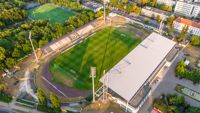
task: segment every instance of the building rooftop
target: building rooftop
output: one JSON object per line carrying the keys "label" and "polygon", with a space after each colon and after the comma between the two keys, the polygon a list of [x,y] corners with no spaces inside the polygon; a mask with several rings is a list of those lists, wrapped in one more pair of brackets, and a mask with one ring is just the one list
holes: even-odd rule
{"label": "building rooftop", "polygon": [[103,83],[107,86],[113,91],[119,95],[124,99],[129,102],[144,84],[157,68],[175,45],[175,42],[172,41],[156,33],[152,33],[132,51],[119,62],[103,76],[100,80]]}
{"label": "building rooftop", "polygon": [[172,15],[172,13],[165,11],[152,7],[147,6],[143,8],[157,13],[163,14],[168,16]]}
{"label": "building rooftop", "polygon": [[103,5],[95,2],[90,2],[92,1],[84,3],[83,2],[83,6],[90,8],[93,10],[99,8],[103,8]]}
{"label": "building rooftop", "polygon": [[182,18],[178,17],[180,18],[178,18],[174,21],[185,24],[186,25],[195,27],[200,28],[200,22],[196,22],[188,19]]}

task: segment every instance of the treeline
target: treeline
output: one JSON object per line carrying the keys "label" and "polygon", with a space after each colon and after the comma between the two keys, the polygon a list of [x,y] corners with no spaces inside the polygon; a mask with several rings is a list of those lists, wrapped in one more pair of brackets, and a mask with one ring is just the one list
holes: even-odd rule
{"label": "treeline", "polygon": [[71,31],[78,27],[79,27],[89,22],[90,21],[91,21],[98,17],[103,15],[103,13],[98,14],[100,13],[98,13],[96,14],[91,11],[83,11],[83,12],[69,18],[65,23],[65,24],[67,27],[68,31]]}
{"label": "treeline", "polygon": [[127,0],[123,0],[120,2],[117,0],[110,0],[110,4],[115,7],[120,8],[118,9],[128,12],[129,13],[133,12],[132,13],[140,14],[141,10],[141,8],[136,5],[138,4],[134,3],[128,3],[128,1]]}
{"label": "treeline", "polygon": [[163,112],[161,113],[200,113],[200,108],[191,106],[189,104],[185,102],[185,98],[183,96],[173,95],[162,95],[162,98],[156,99],[155,99],[153,103],[153,107],[154,107],[160,110],[161,111]]}
{"label": "treeline", "polygon": [[42,4],[47,3],[51,3],[62,6],[70,8],[74,10],[78,10],[82,8],[81,7],[79,3],[77,2],[75,1],[77,0],[38,0],[36,1]]}
{"label": "treeline", "polygon": [[159,4],[156,2],[148,2],[147,5],[153,7],[163,10],[168,12],[172,12],[173,10],[174,9],[170,6],[168,6],[164,3]]}
{"label": "treeline", "polygon": [[38,20],[37,21],[33,21],[29,23],[23,24],[22,23],[19,27],[12,29],[7,29],[0,32],[0,35],[2,39],[0,41],[0,70],[2,70],[5,68],[11,68],[16,64],[17,60],[32,52],[32,50],[30,42],[28,37],[29,35],[29,31],[32,31],[32,41],[35,48],[37,48],[42,46],[45,44],[49,43],[49,42],[58,38],[62,36],[67,32],[65,27],[63,25],[57,24],[50,24],[46,21]]}
{"label": "treeline", "polygon": [[17,1],[19,2],[12,0],[1,0],[0,3],[0,29],[2,29],[9,25],[13,24],[17,22],[22,21],[26,18],[26,14],[27,15],[25,10],[23,9],[25,5],[25,3],[21,1]]}

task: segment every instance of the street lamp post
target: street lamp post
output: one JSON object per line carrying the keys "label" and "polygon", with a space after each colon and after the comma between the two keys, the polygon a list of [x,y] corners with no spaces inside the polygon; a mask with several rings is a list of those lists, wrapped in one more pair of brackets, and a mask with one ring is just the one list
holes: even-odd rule
{"label": "street lamp post", "polygon": [[103,0],[104,8],[104,23],[106,23],[106,3],[110,2],[108,1],[110,0]]}
{"label": "street lamp post", "polygon": [[36,54],[35,49],[32,42],[31,37],[31,30],[29,33],[29,39],[34,53],[36,60],[36,62],[38,62],[38,58]]}
{"label": "street lamp post", "polygon": [[90,70],[90,76],[92,79],[92,83],[93,97],[93,102],[95,102],[95,92],[94,79],[96,76],[96,67],[91,67]]}

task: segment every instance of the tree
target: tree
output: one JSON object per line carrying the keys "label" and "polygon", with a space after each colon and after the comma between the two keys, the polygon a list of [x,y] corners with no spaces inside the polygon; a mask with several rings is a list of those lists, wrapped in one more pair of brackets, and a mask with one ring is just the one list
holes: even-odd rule
{"label": "tree", "polygon": [[138,3],[143,6],[144,5],[148,3],[150,1],[148,0],[137,0]]}
{"label": "tree", "polygon": [[128,3],[128,0],[123,0],[121,1],[125,4]]}
{"label": "tree", "polygon": [[37,93],[38,98],[39,102],[39,104],[43,106],[47,106],[47,100],[41,88],[38,88]]}
{"label": "tree", "polygon": [[167,19],[167,25],[170,26],[172,25],[174,20],[175,20],[175,16],[171,15],[173,16],[169,16]]}
{"label": "tree", "polygon": [[16,63],[16,61],[12,58],[6,58],[5,62],[7,67],[10,68],[12,68]]}
{"label": "tree", "polygon": [[155,15],[153,13],[151,17],[153,19],[155,19]]}
{"label": "tree", "polygon": [[177,66],[176,69],[176,75],[180,77],[183,77],[186,72],[186,66],[184,62],[185,61],[180,61]]}
{"label": "tree", "polygon": [[173,24],[169,26],[169,35],[173,35],[172,34],[174,31],[174,25]]}
{"label": "tree", "polygon": [[60,103],[57,96],[52,93],[51,92],[50,97],[51,103],[54,109],[54,111],[59,112],[61,110],[60,107]]}
{"label": "tree", "polygon": [[149,18],[145,18],[145,24],[148,24],[149,22]]}
{"label": "tree", "polygon": [[110,3],[115,6],[118,4],[118,0],[110,0]]}
{"label": "tree", "polygon": [[16,47],[12,53],[12,57],[18,58],[21,57],[21,51],[17,48]]}
{"label": "tree", "polygon": [[196,36],[193,36],[191,39],[190,44],[195,46],[199,46],[200,44],[200,37]]}
{"label": "tree", "polygon": [[161,15],[157,15],[157,21],[160,23],[162,20],[163,19],[159,16]]}
{"label": "tree", "polygon": [[5,59],[6,55],[5,57],[5,49],[2,47],[0,47],[0,60],[1,60]]}
{"label": "tree", "polygon": [[189,107],[186,111],[185,113],[200,113],[200,108],[198,107]]}
{"label": "tree", "polygon": [[180,42],[184,40],[187,36],[187,32],[189,28],[186,24],[182,29],[180,34],[177,38],[177,41]]}

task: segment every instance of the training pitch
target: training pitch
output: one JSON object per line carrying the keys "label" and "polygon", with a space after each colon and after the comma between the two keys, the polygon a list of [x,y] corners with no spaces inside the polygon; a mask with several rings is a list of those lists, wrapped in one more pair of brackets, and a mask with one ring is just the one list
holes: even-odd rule
{"label": "training pitch", "polygon": [[71,10],[66,8],[62,8],[58,6],[51,4],[44,4],[44,5],[28,10],[28,13],[31,18],[39,20],[48,20],[52,23],[63,23],[70,17],[76,14],[76,12],[72,11]]}
{"label": "training pitch", "polygon": [[131,31],[125,28],[107,28],[103,30],[102,30],[91,36],[86,40],[54,59],[49,63],[49,69],[53,76],[53,82],[59,83],[63,85],[67,85],[67,86],[82,90],[86,90],[91,89],[92,85],[91,84],[91,78],[89,77],[90,73],[90,67],[93,66],[97,68],[97,75],[95,79],[95,83],[97,87],[99,84],[99,80],[102,75],[104,70],[107,71],[113,67],[115,65],[132,50],[141,42],[141,39],[138,37]]}

